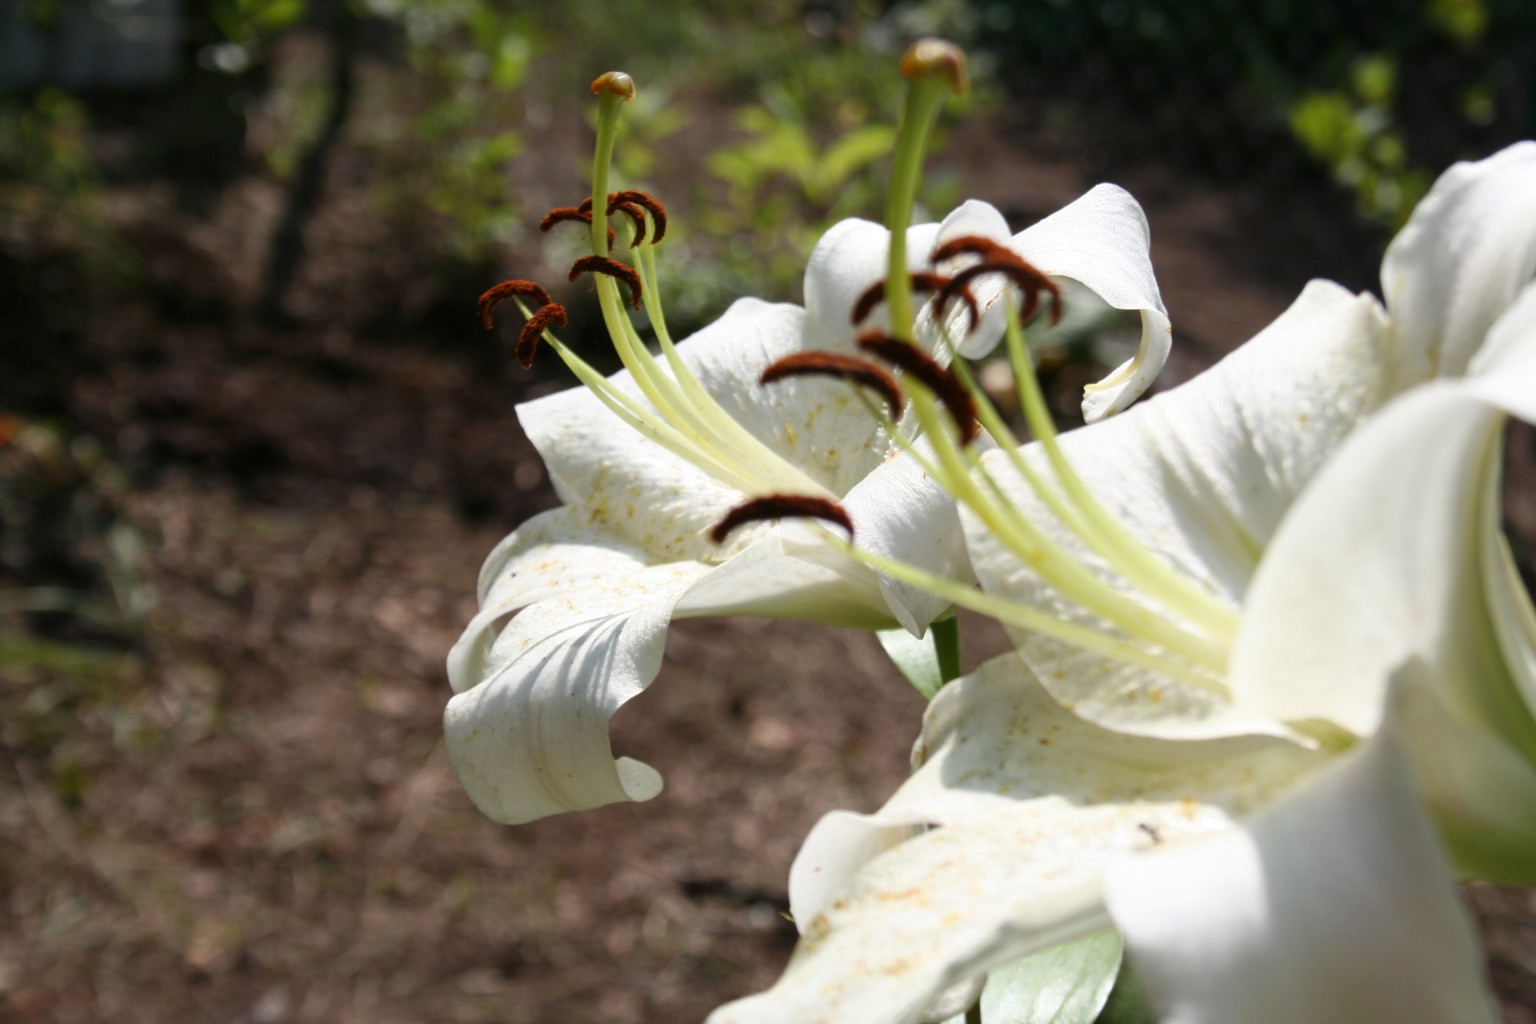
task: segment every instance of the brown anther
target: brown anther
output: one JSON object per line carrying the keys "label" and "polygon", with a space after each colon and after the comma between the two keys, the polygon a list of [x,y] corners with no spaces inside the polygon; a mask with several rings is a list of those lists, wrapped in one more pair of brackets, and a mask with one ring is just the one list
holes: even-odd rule
{"label": "brown anther", "polygon": [[631,306],[636,309],[641,308],[642,286],[639,276],[632,268],[620,261],[606,257],[592,255],[580,258],[575,261],[568,274],[568,280],[573,282],[583,273],[601,273],[621,281],[628,285],[631,291]]}
{"label": "brown anther", "polygon": [[530,369],[541,337],[546,330],[553,326],[565,327],[568,322],[566,309],[559,304],[550,302],[537,309],[525,324],[519,336],[516,347],[516,356],[523,369]]}
{"label": "brown anther", "polygon": [[[583,201],[583,205],[576,207],[560,207],[553,209],[541,220],[538,228],[545,233],[558,223],[569,221],[579,222],[590,225],[592,217],[590,199]],[[609,246],[613,244],[616,236],[611,226],[607,231]]]}
{"label": "brown anther", "polygon": [[599,76],[591,84],[591,91],[595,94],[600,95],[606,93],[616,96],[626,102],[633,100],[636,94],[636,86],[631,76],[621,71],[611,71]]}
{"label": "brown anther", "polygon": [[909,80],[919,76],[940,75],[947,77],[954,93],[963,96],[968,87],[966,54],[956,44],[939,38],[928,37],[917,41],[904,53],[899,66],[901,75]]}
{"label": "brown anther", "polygon": [[857,338],[859,347],[876,355],[921,381],[944,405],[956,425],[959,440],[962,445],[968,444],[979,435],[973,398],[955,375],[912,344],[877,332],[869,332]]}
{"label": "brown anther", "polygon": [[975,235],[967,235],[951,239],[936,247],[929,258],[936,264],[949,260],[961,255],[976,255],[985,259],[1003,259],[1012,254],[1011,250],[993,239]]}
{"label": "brown anther", "polygon": [[978,236],[966,236],[948,242],[936,248],[932,256],[936,263],[964,254],[978,255],[982,261],[963,269],[952,276],[940,295],[940,302],[946,304],[958,296],[971,280],[989,273],[998,273],[1008,278],[1024,294],[1025,300],[1020,321],[1028,322],[1039,309],[1041,295],[1048,294],[1051,300],[1050,324],[1058,324],[1061,314],[1061,295],[1059,287],[1045,274],[1004,245]]}
{"label": "brown anther", "polygon": [[[885,298],[885,280],[881,279],[872,284],[859,298],[852,312],[851,321],[854,326],[861,324]],[[914,272],[909,275],[914,292],[942,292],[949,279],[942,275],[930,272]],[[974,329],[980,317],[978,304],[968,288],[961,288],[960,297],[966,302],[969,315],[967,333]]]}
{"label": "brown anther", "polygon": [[575,221],[590,225],[592,219],[590,209],[584,210],[574,207],[557,207],[550,210],[539,223],[539,231],[547,232],[558,223],[569,221]]}
{"label": "brown anther", "polygon": [[945,308],[953,298],[958,297],[965,305],[968,317],[966,331],[967,335],[975,330],[979,324],[981,317],[979,303],[967,284],[962,283],[950,289],[948,281],[945,286],[939,289],[939,294],[935,300],[938,308],[938,315],[942,315]]}
{"label": "brown anther", "polygon": [[609,196],[610,208],[615,201],[636,205],[646,210],[650,215],[653,226],[650,243],[654,245],[658,243],[664,238],[667,225],[667,216],[665,208],[661,202],[649,194],[639,190],[623,190]]}
{"label": "brown anther", "polygon": [[796,376],[825,376],[844,380],[876,391],[886,403],[892,420],[899,419],[903,404],[903,397],[895,378],[883,368],[867,360],[837,353],[818,351],[809,351],[788,356],[771,363],[762,373],[760,383],[764,385]]}
{"label": "brown anther", "polygon": [[621,212],[625,214],[631,219],[634,230],[630,243],[631,249],[645,240],[646,233],[646,222],[644,210],[634,203],[621,201],[610,194],[607,213]]}
{"label": "brown anther", "polygon": [[796,495],[771,495],[749,500],[729,510],[723,519],[712,528],[709,537],[715,543],[720,544],[737,528],[752,522],[795,517],[813,518],[835,524],[847,531],[850,541],[855,533],[852,521],[845,510],[835,502],[820,497]]}
{"label": "brown anther", "polygon": [[507,298],[514,296],[530,298],[539,306],[551,304],[551,299],[542,287],[531,281],[514,279],[501,282],[484,292],[477,301],[477,312],[485,329],[491,329],[494,324],[493,314],[496,307]]}

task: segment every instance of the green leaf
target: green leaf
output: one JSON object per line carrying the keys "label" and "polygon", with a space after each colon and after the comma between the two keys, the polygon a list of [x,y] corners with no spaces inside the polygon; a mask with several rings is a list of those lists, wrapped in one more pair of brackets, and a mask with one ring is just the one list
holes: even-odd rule
{"label": "green leaf", "polygon": [[1122,957],[1122,941],[1117,931],[1109,930],[1049,949],[991,972],[981,997],[983,1024],[1092,1024],[1103,1009],[1115,984]]}
{"label": "green leaf", "polygon": [[877,636],[887,655],[906,678],[925,698],[931,700],[943,684],[937,653],[931,639],[931,634],[927,634],[921,639],[914,637],[904,628],[877,631]]}
{"label": "green leaf", "polygon": [[[1095,1024],[1109,999],[1120,969],[1123,948],[1120,934],[1112,929],[1054,947],[989,972],[980,1000],[981,1024]],[[944,1024],[966,1024],[964,1015],[952,1018]],[[1141,1018],[1128,1018],[1124,1024],[1142,1024]]]}
{"label": "green leaf", "polygon": [[1121,970],[1097,1024],[1158,1024],[1159,1019],[1146,1002],[1128,965],[1122,964]]}
{"label": "green leaf", "polygon": [[885,125],[871,125],[852,132],[829,147],[821,160],[816,177],[816,190],[825,193],[840,187],[861,168],[888,155],[895,142],[895,130]]}

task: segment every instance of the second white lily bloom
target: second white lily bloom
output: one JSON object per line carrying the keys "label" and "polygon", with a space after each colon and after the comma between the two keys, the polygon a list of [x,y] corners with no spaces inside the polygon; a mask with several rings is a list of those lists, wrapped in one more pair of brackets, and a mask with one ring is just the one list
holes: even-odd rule
{"label": "second white lily bloom", "polygon": [[[774,989],[717,1011],[714,1022],[919,1021],[951,992],[1011,960],[1111,925],[1119,927],[1150,996],[1180,1023],[1494,1021],[1474,934],[1453,892],[1452,872],[1511,881],[1536,880],[1536,624],[1498,528],[1499,428],[1506,413],[1536,422],[1536,144],[1447,171],[1389,251],[1382,270],[1387,305],[1315,282],[1274,325],[1201,377],[1117,418],[1061,437],[1062,449],[1089,489],[1134,537],[1237,616],[1236,631],[1190,621],[1187,657],[1150,643],[1043,582],[980,515],[964,516],[971,565],[986,593],[1137,646],[1136,662],[1020,631],[1018,650],[945,688],[933,702],[914,755],[917,773],[877,814],[829,814],[812,833],[791,874],[791,903],[803,941]],[[983,460],[1013,506],[1101,578],[1165,621],[1179,622],[1156,588],[1131,588],[1054,516],[998,451]],[[1031,448],[1025,458],[1046,479],[1049,459]]]}

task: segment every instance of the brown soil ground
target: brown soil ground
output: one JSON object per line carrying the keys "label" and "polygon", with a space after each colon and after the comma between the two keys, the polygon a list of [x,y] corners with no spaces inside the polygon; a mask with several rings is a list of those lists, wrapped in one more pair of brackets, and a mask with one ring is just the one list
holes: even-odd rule
{"label": "brown soil ground", "polygon": [[[242,311],[251,298],[254,242],[266,236],[276,205],[274,186],[241,181],[200,213],[155,220],[128,216],[153,297],[116,307],[89,295],[80,309],[41,272],[22,286],[39,288],[45,313],[22,325],[46,346],[29,365],[37,389],[56,389],[57,411],[131,471],[116,511],[148,544],[142,575],[158,600],[129,643],[86,646],[33,620],[3,619],[12,644],[28,620],[32,660],[14,660],[0,684],[0,1019],[86,1022],[697,1021],[721,1001],[765,986],[778,974],[794,939],[784,917],[786,871],[804,833],[829,808],[873,809],[902,779],[922,702],[894,678],[871,636],[788,623],[691,621],[674,628],[661,681],[621,713],[615,746],[662,768],[667,791],[650,805],[620,806],[509,829],[482,819],[461,792],[445,758],[438,721],[447,694],[443,655],[470,614],[481,557],[522,518],[553,503],[536,456],[515,425],[513,403],[552,385],[510,369],[467,315],[477,286],[468,282],[457,337],[381,339],[361,313],[336,325],[313,310],[363,307],[411,282],[342,271],[380,241],[336,181],[310,230],[311,268],[296,292],[299,326],[259,328]],[[1182,184],[1154,169],[1123,177],[1147,204],[1155,260],[1180,337],[1168,381],[1181,379],[1279,312],[1308,271],[1371,285],[1369,249],[1291,249],[1264,197]],[[1093,183],[1071,162],[1025,159],[994,126],[971,129],[953,147],[965,155],[966,192],[998,202],[1017,224],[1049,211]],[[1536,1023],[1536,893],[1480,887],[1470,895],[1484,922],[1494,977],[1512,1022]]]}

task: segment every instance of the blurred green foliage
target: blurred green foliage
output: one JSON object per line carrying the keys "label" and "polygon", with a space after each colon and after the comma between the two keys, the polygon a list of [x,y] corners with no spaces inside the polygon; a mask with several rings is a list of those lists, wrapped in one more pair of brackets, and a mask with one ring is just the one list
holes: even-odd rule
{"label": "blurred green foliage", "polygon": [[1362,216],[1400,227],[1429,186],[1429,173],[1410,167],[1402,129],[1393,115],[1397,88],[1397,62],[1388,55],[1364,55],[1354,63],[1348,89],[1310,90],[1302,94],[1289,109],[1289,125],[1297,140],[1314,156],[1326,164],[1340,183],[1354,189]]}
{"label": "blurred green foliage", "polygon": [[144,620],[155,604],[155,593],[145,576],[146,543],[121,513],[129,482],[99,443],[56,424],[0,416],[0,678],[9,690],[2,740],[7,749],[34,752],[47,763],[56,793],[68,802],[78,800],[90,780],[90,769],[72,735],[77,714],[93,715],[107,726],[118,750],[140,743],[142,720],[122,699],[123,687],[141,671],[142,661],[134,652]]}
{"label": "blurred green foliage", "polygon": [[1192,168],[1232,178],[1263,179],[1275,167],[1275,186],[1285,188],[1285,136],[1355,193],[1362,216],[1390,225],[1402,222],[1433,174],[1457,158],[1479,156],[1536,130],[1530,40],[1536,37],[1536,5],[1526,0],[1086,0],[1049,0],[1029,6],[974,0],[983,20],[995,30],[980,37],[993,51],[1008,83],[1035,111],[1036,120],[1086,138],[1128,160],[1147,146]]}
{"label": "blurred green foliage", "polygon": [[[75,434],[59,423],[0,416],[0,611],[43,615],[91,626],[112,638],[131,637],[155,603],[154,591],[144,578],[145,544],[123,515],[122,503],[130,488],[128,477],[96,439]],[[22,588],[11,581],[28,581]]]}
{"label": "blurred green foliage", "polygon": [[[851,216],[880,217],[883,213],[886,161],[895,142],[895,122],[861,123],[862,113],[849,117],[846,128],[826,142],[814,109],[808,109],[804,98],[785,89],[768,87],[762,103],[739,110],[735,122],[747,138],[718,147],[705,162],[708,172],[725,186],[722,199],[702,205],[693,227],[718,243],[725,290],[783,297],[795,295],[807,258],[821,233],[835,221]],[[921,198],[926,208],[941,215],[958,199],[959,186],[952,177],[942,174],[928,178]]]}
{"label": "blurred green foliage", "polygon": [[91,272],[104,275],[125,275],[130,268],[109,219],[101,192],[102,176],[90,144],[88,111],[82,102],[58,89],[43,89],[31,96],[0,102],[0,244],[20,253],[40,248],[75,253]]}
{"label": "blurred green foliage", "polygon": [[375,115],[367,120],[362,142],[382,170],[372,198],[380,216],[408,222],[424,215],[438,222],[445,255],[479,261],[518,236],[521,213],[508,180],[511,163],[526,147],[525,135],[516,128],[525,115],[518,90],[525,84],[534,57],[537,28],[529,13],[508,13],[503,5],[477,0],[379,0],[369,9],[375,16],[388,18],[400,27],[406,73],[387,82]]}
{"label": "blurred green foliage", "polygon": [[[966,10],[960,0],[900,4],[890,13],[873,0],[821,5],[785,0],[609,9],[577,4],[516,11],[492,0],[370,0],[328,8],[330,25],[339,17],[364,21],[388,72],[372,77],[352,135],[379,169],[369,194],[375,212],[455,260],[483,261],[526,239],[541,210],[524,209],[514,173],[531,137],[554,119],[583,111],[586,82],[603,69],[624,66],[641,82],[640,99],[627,111],[617,171],[631,186],[651,187],[653,175],[688,182],[689,194],[671,197],[701,214],[674,232],[696,258],[717,261],[708,271],[669,286],[684,318],[714,312],[743,287],[776,298],[794,297],[807,249],[830,222],[852,213],[879,216],[883,168],[900,93],[894,58],[912,35]],[[293,33],[322,31],[327,20],[316,0],[210,0],[221,39],[208,47],[204,64],[243,76],[265,65],[282,40]],[[313,65],[278,73],[253,108],[263,123],[261,156],[272,175],[291,176],[326,115],[324,74]],[[673,150],[678,136],[697,123],[708,124],[714,153],[702,162],[709,176],[692,175]],[[541,177],[585,177],[586,167],[543,167]],[[956,191],[941,182],[927,198],[937,207]]]}

